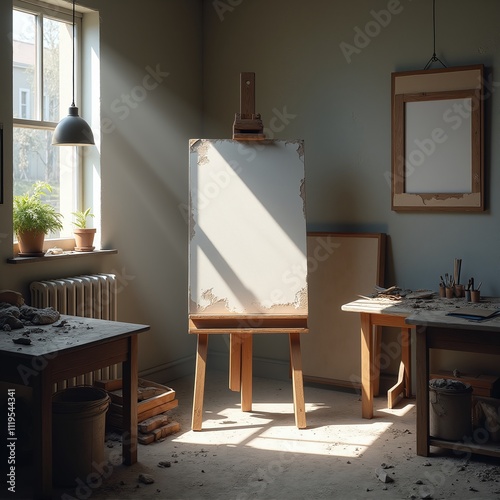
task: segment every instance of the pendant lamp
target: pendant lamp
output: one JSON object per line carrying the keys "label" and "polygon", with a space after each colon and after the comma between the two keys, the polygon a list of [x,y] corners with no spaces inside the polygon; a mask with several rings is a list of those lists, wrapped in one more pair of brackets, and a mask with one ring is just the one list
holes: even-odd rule
{"label": "pendant lamp", "polygon": [[73,48],[73,65],[72,69],[73,97],[71,106],[69,108],[68,116],[64,118],[59,122],[54,131],[52,141],[52,145],[59,146],[86,146],[95,144],[92,130],[85,120],[78,115],[78,108],[75,104],[75,27],[75,0],[73,0],[72,36]]}

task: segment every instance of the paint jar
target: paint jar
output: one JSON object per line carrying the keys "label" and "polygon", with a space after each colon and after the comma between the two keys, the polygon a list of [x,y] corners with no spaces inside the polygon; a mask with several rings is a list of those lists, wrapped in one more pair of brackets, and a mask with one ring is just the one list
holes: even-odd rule
{"label": "paint jar", "polygon": [[454,298],[455,294],[454,293],[454,288],[452,287],[446,287],[446,298]]}
{"label": "paint jar", "polygon": [[457,283],[454,287],[455,295],[458,298],[460,298],[464,296],[464,293],[465,289],[464,285],[458,284]]}
{"label": "paint jar", "polygon": [[465,300],[468,302],[472,301],[471,300],[471,292],[470,290],[466,290],[464,291],[465,295]]}
{"label": "paint jar", "polygon": [[444,286],[440,285],[439,288],[439,296],[442,298],[446,297],[446,288]]}
{"label": "paint jar", "polygon": [[480,291],[478,290],[472,290],[471,293],[471,302],[476,303],[480,302]]}

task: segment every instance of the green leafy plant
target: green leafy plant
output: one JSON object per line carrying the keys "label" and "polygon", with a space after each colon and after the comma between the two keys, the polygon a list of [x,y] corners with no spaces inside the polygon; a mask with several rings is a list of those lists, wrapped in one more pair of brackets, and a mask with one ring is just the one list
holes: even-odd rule
{"label": "green leafy plant", "polygon": [[13,229],[16,235],[28,231],[45,234],[63,229],[62,218],[62,214],[58,213],[55,208],[51,205],[42,201],[42,197],[53,191],[52,188],[47,182],[37,181],[32,187],[32,191],[21,195],[14,196],[13,205]]}
{"label": "green leafy plant", "polygon": [[82,229],[86,229],[87,227],[87,218],[92,217],[94,217],[94,215],[91,211],[91,207],[88,207],[85,211],[81,211],[71,212],[73,213],[71,214],[75,216],[75,220],[73,223],[76,227]]}

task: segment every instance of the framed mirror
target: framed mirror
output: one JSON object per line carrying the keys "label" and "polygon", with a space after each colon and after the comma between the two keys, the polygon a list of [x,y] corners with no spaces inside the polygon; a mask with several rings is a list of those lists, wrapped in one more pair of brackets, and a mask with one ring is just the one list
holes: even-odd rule
{"label": "framed mirror", "polygon": [[483,97],[483,65],[392,73],[392,209],[396,211],[484,211],[483,124],[484,120]]}

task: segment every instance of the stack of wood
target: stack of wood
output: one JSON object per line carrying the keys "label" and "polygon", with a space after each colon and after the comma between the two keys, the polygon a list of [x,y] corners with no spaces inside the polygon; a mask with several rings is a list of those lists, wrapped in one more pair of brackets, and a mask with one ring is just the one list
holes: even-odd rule
{"label": "stack of wood", "polygon": [[[139,432],[138,441],[143,444],[154,442],[180,430],[180,425],[171,419],[167,412],[178,406],[178,401],[174,390],[166,386],[139,378],[137,396],[138,428]],[[112,380],[96,380],[94,385],[107,391],[110,397],[111,401],[106,417],[107,426],[117,430],[123,430],[123,395],[121,378]]]}

